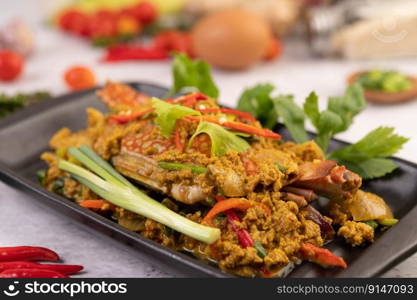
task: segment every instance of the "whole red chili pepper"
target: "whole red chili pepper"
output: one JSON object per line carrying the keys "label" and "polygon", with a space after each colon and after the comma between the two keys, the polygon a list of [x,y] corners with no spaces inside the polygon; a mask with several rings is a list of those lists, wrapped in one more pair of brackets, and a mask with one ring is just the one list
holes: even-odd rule
{"label": "whole red chili pepper", "polygon": [[28,261],[35,261],[39,260],[50,261],[57,261],[60,259],[57,253],[49,249],[41,247],[23,246],[17,247],[0,247],[0,262],[11,261],[21,261],[19,260]]}
{"label": "whole red chili pepper", "polygon": [[158,60],[165,59],[169,57],[169,53],[163,49],[155,48],[145,48],[141,46],[136,46],[119,45],[113,46],[108,48],[105,56],[103,60],[107,62],[123,61],[128,60]]}
{"label": "whole red chili pepper", "polygon": [[77,273],[82,270],[83,270],[83,266],[79,265],[52,264],[42,264],[33,262],[23,261],[16,261],[12,262],[1,262],[0,265],[0,272],[1,272],[12,269],[36,269],[49,270],[58,272],[62,274],[72,274]]}
{"label": "whole red chili pepper", "polygon": [[69,278],[69,277],[65,275],[55,271],[50,270],[38,269],[10,269],[4,271],[0,273],[0,278]]}

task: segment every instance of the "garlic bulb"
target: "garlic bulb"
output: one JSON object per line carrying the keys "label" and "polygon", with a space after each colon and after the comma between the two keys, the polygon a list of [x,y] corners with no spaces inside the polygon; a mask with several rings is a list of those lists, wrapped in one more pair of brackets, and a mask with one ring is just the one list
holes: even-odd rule
{"label": "garlic bulb", "polygon": [[13,50],[25,56],[29,55],[33,52],[34,46],[34,41],[32,32],[29,28],[23,21],[16,19],[7,24],[6,26],[0,29],[0,48]]}

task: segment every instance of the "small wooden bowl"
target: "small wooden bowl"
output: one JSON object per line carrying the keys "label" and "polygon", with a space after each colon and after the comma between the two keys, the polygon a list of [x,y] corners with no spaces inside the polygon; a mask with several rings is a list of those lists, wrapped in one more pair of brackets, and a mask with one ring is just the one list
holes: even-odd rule
{"label": "small wooden bowl", "polygon": [[[388,92],[378,91],[367,89],[364,90],[364,95],[366,100],[373,103],[380,104],[392,104],[406,102],[417,99],[417,77],[408,76],[412,83],[412,87],[408,90],[400,92]],[[355,83],[362,74],[367,73],[364,71],[354,73],[348,77],[348,83],[351,84]]]}

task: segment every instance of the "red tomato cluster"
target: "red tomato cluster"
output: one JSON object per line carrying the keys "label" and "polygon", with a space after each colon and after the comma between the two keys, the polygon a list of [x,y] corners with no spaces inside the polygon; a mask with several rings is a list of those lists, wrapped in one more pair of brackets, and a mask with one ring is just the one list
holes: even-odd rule
{"label": "red tomato cluster", "polygon": [[154,48],[162,49],[168,52],[181,52],[186,54],[191,57],[193,57],[193,54],[191,40],[191,33],[183,32],[175,30],[165,31],[160,33],[155,36],[152,42]]}
{"label": "red tomato cluster", "polygon": [[137,35],[142,31],[142,27],[156,20],[158,14],[155,6],[149,2],[141,2],[129,7],[115,11],[107,10],[100,10],[92,14],[87,14],[81,11],[74,9],[68,9],[61,13],[58,19],[58,24],[61,29],[73,34],[89,38],[94,41],[102,41],[105,39],[108,41],[113,41],[119,37],[131,37]]}

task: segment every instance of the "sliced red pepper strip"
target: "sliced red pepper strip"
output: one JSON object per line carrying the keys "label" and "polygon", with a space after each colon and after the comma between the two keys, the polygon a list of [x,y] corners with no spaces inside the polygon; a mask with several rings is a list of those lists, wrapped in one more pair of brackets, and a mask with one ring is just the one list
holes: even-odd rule
{"label": "sliced red pepper strip", "polygon": [[10,269],[4,271],[0,273],[0,278],[69,278],[68,276],[55,271],[42,269]]}
{"label": "sliced red pepper strip", "polygon": [[250,114],[249,113],[237,110],[228,108],[205,108],[203,109],[195,109],[198,111],[202,113],[223,113],[237,116],[248,120],[254,122],[258,121]]}
{"label": "sliced red pepper strip", "polygon": [[192,93],[173,99],[166,99],[165,101],[172,104],[179,104],[181,103],[185,105],[183,106],[190,106],[196,102],[202,100],[207,100],[208,98],[205,94],[198,92],[194,92],[196,93]]}
{"label": "sliced red pepper strip", "polygon": [[183,152],[184,146],[181,141],[181,138],[180,131],[178,127],[179,126],[176,126],[175,133],[174,132],[175,138],[175,145],[177,150],[181,152]]}
{"label": "sliced red pepper strip", "polygon": [[155,107],[151,107],[142,111],[133,112],[129,114],[121,114],[111,115],[108,120],[109,123],[116,124],[124,124],[136,119],[137,119],[153,111]]}
{"label": "sliced red pepper strip", "polygon": [[254,244],[254,242],[248,231],[246,229],[240,228],[237,226],[235,222],[239,222],[241,220],[233,210],[229,210],[224,212],[226,215],[228,219],[229,224],[231,225],[232,229],[236,234],[238,238],[240,246],[243,248],[252,247]]}
{"label": "sliced red pepper strip", "polygon": [[[231,210],[227,210],[223,213],[225,213],[228,219],[229,224],[231,224],[232,229],[237,235],[239,242],[239,243],[242,248],[253,247],[254,243],[254,242],[250,234],[246,229],[240,228],[234,223],[241,220],[240,219],[233,209],[229,209]],[[262,275],[264,277],[271,277],[272,275],[264,266],[260,266],[262,267],[259,267],[259,271]],[[217,259],[218,256],[217,249],[213,246],[210,249],[213,254]],[[216,196],[216,200],[219,202],[225,201],[225,198],[222,196]]]}
{"label": "sliced red pepper strip", "polygon": [[77,273],[82,270],[83,270],[83,266],[79,265],[52,264],[42,264],[33,262],[23,261],[16,261],[12,262],[4,262],[0,263],[0,272],[2,272],[6,270],[15,269],[38,269],[55,271],[65,275]]}
{"label": "sliced red pepper strip", "polygon": [[231,209],[235,209],[243,211],[245,211],[251,207],[254,206],[260,206],[263,210],[264,208],[265,213],[270,214],[270,209],[261,203],[255,201],[251,201],[247,199],[243,198],[230,198],[223,201],[216,203],[208,213],[203,220],[203,223],[210,224],[208,225],[212,224],[212,219],[218,214],[227,211]]}
{"label": "sliced red pepper strip", "polygon": [[[249,233],[246,229],[240,228],[236,225],[236,222],[240,222],[240,218],[239,217],[233,209],[231,209],[224,212],[232,229],[236,234],[238,238],[240,246],[243,248],[251,247],[255,244]],[[216,196],[216,200],[219,202],[221,201],[225,201],[225,198],[221,196]]]}
{"label": "sliced red pepper strip", "polygon": [[337,267],[346,268],[347,265],[343,258],[337,256],[327,249],[318,247],[310,243],[303,243],[300,249],[300,252],[303,258],[304,258],[325,267],[333,266]]}
{"label": "sliced red pepper strip", "polygon": [[85,208],[92,209],[101,209],[106,203],[106,201],[102,200],[85,200],[81,202],[80,205],[81,206]]}
{"label": "sliced red pepper strip", "polygon": [[275,139],[280,139],[281,137],[280,135],[268,129],[260,128],[249,125],[239,122],[228,121],[222,122],[219,118],[210,116],[186,116],[187,119],[197,121],[203,120],[209,122],[214,123],[221,126],[238,131],[263,137]]}

